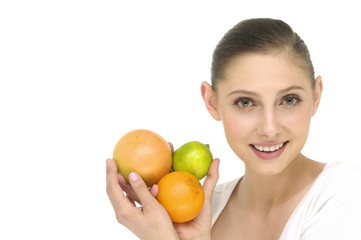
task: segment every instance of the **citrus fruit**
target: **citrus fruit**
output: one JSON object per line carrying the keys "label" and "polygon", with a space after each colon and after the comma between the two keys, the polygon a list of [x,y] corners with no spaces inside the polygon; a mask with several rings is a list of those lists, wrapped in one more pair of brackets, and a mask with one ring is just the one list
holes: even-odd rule
{"label": "citrus fruit", "polygon": [[180,223],[189,221],[196,217],[202,209],[205,197],[203,189],[199,181],[196,177],[191,174],[186,172],[177,171],[169,173],[162,177],[158,183],[159,191],[157,196],[157,200],[162,204],[168,213],[172,221]]}
{"label": "citrus fruit", "polygon": [[202,143],[197,141],[192,141],[183,145],[174,152],[172,162],[172,169],[175,171],[183,171],[188,172],[194,175],[199,180],[203,178],[207,174],[213,159],[213,157],[208,145]]}
{"label": "citrus fruit", "polygon": [[155,132],[143,129],[136,129],[125,134],[117,143],[113,152],[113,158],[117,164],[119,172],[126,180],[129,183],[128,175],[133,171],[137,172],[142,178],[148,187],[149,187],[156,183],[166,174],[170,172],[172,161],[172,154],[167,141]]}

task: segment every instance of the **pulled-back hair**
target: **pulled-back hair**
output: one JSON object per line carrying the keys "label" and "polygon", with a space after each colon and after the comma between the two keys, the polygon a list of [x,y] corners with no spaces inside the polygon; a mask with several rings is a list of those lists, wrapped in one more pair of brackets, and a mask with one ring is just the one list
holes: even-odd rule
{"label": "pulled-back hair", "polygon": [[280,20],[265,18],[256,18],[242,21],[227,32],[217,45],[213,53],[211,72],[212,90],[216,90],[217,83],[224,77],[224,70],[226,66],[234,57],[249,53],[266,53],[280,52],[284,51],[288,54],[294,57],[297,62],[308,72],[312,87],[314,87],[315,78],[313,66],[307,46],[297,33],[295,33],[289,25]]}

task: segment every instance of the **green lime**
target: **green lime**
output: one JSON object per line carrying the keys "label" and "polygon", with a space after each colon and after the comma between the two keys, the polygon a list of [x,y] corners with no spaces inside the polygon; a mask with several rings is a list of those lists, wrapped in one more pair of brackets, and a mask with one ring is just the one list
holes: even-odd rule
{"label": "green lime", "polygon": [[212,161],[213,157],[208,145],[197,141],[192,141],[183,145],[176,150],[173,155],[172,162],[172,167],[173,171],[184,171],[192,174],[199,180],[203,178],[207,174]]}

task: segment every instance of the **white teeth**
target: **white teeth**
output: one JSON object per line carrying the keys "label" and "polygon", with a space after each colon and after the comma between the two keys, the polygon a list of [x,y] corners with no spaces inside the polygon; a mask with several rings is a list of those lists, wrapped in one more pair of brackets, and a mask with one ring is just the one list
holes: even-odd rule
{"label": "white teeth", "polygon": [[277,150],[281,148],[284,144],[285,143],[283,143],[273,146],[263,146],[253,145],[257,150],[265,152],[272,152]]}

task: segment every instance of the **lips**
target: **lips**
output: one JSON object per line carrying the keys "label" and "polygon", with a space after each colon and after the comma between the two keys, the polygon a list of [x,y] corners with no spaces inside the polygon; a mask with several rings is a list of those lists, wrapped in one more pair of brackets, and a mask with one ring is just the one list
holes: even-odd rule
{"label": "lips", "polygon": [[288,141],[284,142],[271,144],[250,144],[251,148],[258,157],[262,159],[267,160],[273,159],[278,157],[282,154],[286,147],[288,143]]}

